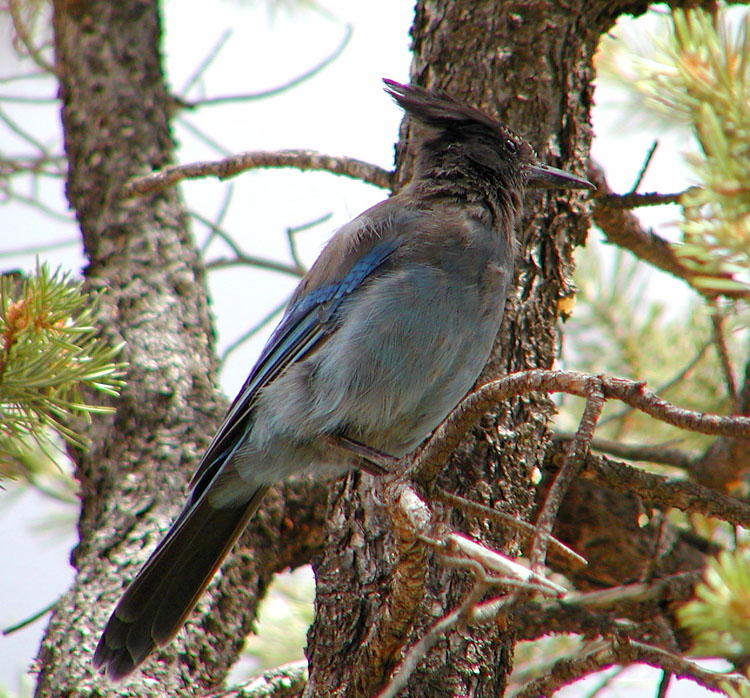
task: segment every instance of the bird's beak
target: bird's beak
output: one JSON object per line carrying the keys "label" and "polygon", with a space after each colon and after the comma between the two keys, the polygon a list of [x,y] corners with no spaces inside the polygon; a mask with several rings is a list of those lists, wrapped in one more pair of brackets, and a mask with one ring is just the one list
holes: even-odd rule
{"label": "bird's beak", "polygon": [[596,188],[591,182],[579,176],[569,172],[543,164],[528,165],[526,169],[527,177],[527,186],[533,188],[587,189],[592,190]]}

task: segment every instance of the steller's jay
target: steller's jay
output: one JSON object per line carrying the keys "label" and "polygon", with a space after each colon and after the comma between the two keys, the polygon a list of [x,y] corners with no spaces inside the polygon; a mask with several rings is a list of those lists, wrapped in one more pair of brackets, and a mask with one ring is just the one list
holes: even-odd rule
{"label": "steller's jay", "polygon": [[335,234],[295,291],[283,317],[228,412],[191,481],[189,499],[169,531],[122,596],[96,648],[93,662],[115,680],[127,675],[157,647],[173,639],[271,485],[283,477],[309,470],[337,473],[363,462],[360,454],[369,450],[400,458],[421,443],[471,388],[486,362],[501,321],[514,263],[514,229],[520,217],[525,187],[594,188],[586,179],[540,163],[530,145],[499,122],[446,94],[385,80],[387,92],[425,131],[418,148],[413,179],[400,192],[361,214]]}

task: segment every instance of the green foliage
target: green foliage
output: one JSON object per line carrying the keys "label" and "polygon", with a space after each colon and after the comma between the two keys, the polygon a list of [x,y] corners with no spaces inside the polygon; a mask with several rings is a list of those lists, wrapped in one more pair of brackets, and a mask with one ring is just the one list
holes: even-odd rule
{"label": "green foliage", "polygon": [[[676,281],[669,303],[654,299],[653,287],[656,283],[653,274],[646,273],[646,266],[619,249],[608,256],[600,244],[590,242],[587,246],[576,251],[576,308],[564,329],[564,358],[568,366],[596,374],[603,373],[646,381],[650,389],[682,407],[704,412],[727,414],[732,408],[722,381],[719,355],[712,345],[711,309],[685,286],[682,295]],[[712,437],[689,433],[659,422],[636,411],[624,410],[621,404],[609,403],[597,435],[639,443],[656,443],[661,440],[679,439],[681,448],[703,449],[711,443]],[[745,351],[746,333],[736,330],[750,323],[748,310],[728,317],[726,331],[728,348],[731,356],[739,361]],[[580,402],[566,395],[560,426],[573,431],[580,416]]]}
{"label": "green foliage", "polygon": [[[35,436],[28,435],[24,438],[8,438],[0,440],[0,478],[8,478],[20,485],[29,485],[48,498],[78,508],[79,504],[77,483],[70,473],[71,468],[63,449],[61,440],[48,430],[39,430]],[[13,496],[0,499],[0,515],[4,507],[10,506],[13,500]],[[45,525],[44,530],[59,529],[58,525]],[[62,524],[66,525],[70,522],[66,517]],[[48,524],[56,523],[50,520]]]}
{"label": "green foliage", "polygon": [[[726,9],[721,9],[715,18],[704,10],[676,11],[656,29],[660,37],[643,50],[608,39],[600,66],[628,92],[631,104],[662,118],[661,127],[680,125],[692,134],[697,150],[685,157],[700,185],[682,196],[681,243],[674,248],[684,264],[702,275],[692,283],[702,291],[745,290],[750,286],[750,36],[750,14],[731,26]],[[746,364],[750,314],[746,302],[711,307],[688,291],[670,293],[668,304],[650,302],[641,266],[616,252],[614,265],[606,265],[600,252],[587,248],[577,258],[578,307],[566,331],[566,355],[586,370],[616,374],[646,380],[650,388],[682,407],[727,415],[736,409],[725,385],[711,314],[720,311],[724,317],[723,334],[731,366]],[[679,622],[693,636],[695,654],[736,659],[750,653],[750,547],[741,547],[709,561],[703,582],[696,588],[695,598],[678,611]],[[616,405],[610,407],[596,434],[634,443],[652,443],[661,439],[676,439],[678,448],[697,454],[713,442],[712,438],[681,432]],[[727,548],[732,544],[734,529],[711,518],[681,515],[669,511],[669,520]],[[744,687],[727,682],[723,689],[734,698],[750,698]],[[566,428],[573,428],[575,414],[567,417]]]}
{"label": "green foliage", "polygon": [[83,397],[83,389],[92,389],[116,398],[122,385],[123,363],[113,363],[122,346],[110,347],[99,337],[93,323],[95,299],[82,291],[82,284],[73,282],[67,274],[52,273],[42,264],[34,276],[22,282],[7,275],[0,279],[0,461],[18,461],[19,454],[28,452],[29,437],[43,446],[49,443],[50,430],[79,448],[86,448],[86,439],[70,427],[72,417],[88,417],[93,413],[110,413],[113,408],[89,403]]}
{"label": "green foliage", "polygon": [[[654,90],[654,99],[669,111],[685,117],[693,126],[702,154],[688,159],[703,187],[683,196],[685,219],[681,226],[686,244],[677,250],[695,269],[707,271],[711,276],[747,271],[750,266],[750,150],[747,145],[750,140],[750,15],[746,15],[734,36],[725,24],[715,25],[712,16],[704,10],[676,11],[672,15],[674,27],[672,43],[664,49],[666,75],[655,69],[648,82]],[[718,279],[712,278],[703,281],[707,288],[720,288]],[[728,278],[721,287],[738,287]]]}
{"label": "green foliage", "polygon": [[[701,275],[692,283],[708,291],[746,289],[750,284],[750,150],[747,145],[750,140],[750,14],[745,14],[734,32],[724,16],[717,20],[707,11],[695,9],[690,11],[674,10],[671,15],[671,25],[664,38],[655,41],[655,52],[652,56],[629,59],[634,79],[630,88],[641,96],[643,106],[662,113],[668,120],[688,125],[699,147],[698,152],[685,156],[700,185],[682,196],[683,218],[679,225],[683,236],[683,243],[674,247],[683,262]],[[611,57],[606,63],[610,72],[628,70]]]}
{"label": "green foliage", "polygon": [[717,557],[708,561],[703,582],[696,587],[695,598],[678,610],[678,617],[682,625],[691,632],[694,642],[693,651],[698,655],[731,657],[746,656],[750,651],[750,549],[742,548],[734,552],[724,551]]}

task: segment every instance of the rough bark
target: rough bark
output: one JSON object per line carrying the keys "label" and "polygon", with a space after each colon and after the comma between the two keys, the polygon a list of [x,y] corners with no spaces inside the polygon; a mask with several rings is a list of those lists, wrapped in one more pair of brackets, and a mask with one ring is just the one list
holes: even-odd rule
{"label": "rough bark", "polygon": [[[466,588],[466,578],[442,568],[418,542],[397,536],[371,477],[354,473],[331,488],[328,525],[323,549],[325,488],[302,482],[270,497],[175,644],[162,651],[130,681],[114,687],[92,674],[89,661],[99,632],[123,586],[147,556],[181,502],[184,485],[226,404],[216,389],[213,340],[201,263],[189,234],[178,194],[173,189],[124,203],[115,194],[126,179],[169,164],[173,147],[169,131],[170,101],[161,72],[158,3],[154,0],[56,2],[54,25],[67,154],[70,161],[68,196],[80,223],[90,263],[85,273],[91,288],[103,291],[101,330],[114,340],[127,340],[128,384],[115,417],[92,433],[93,451],[75,455],[82,488],[80,543],[72,558],[79,572],[73,587],[58,605],[40,651],[37,696],[198,695],[221,682],[252,624],[257,603],[274,571],[305,562],[324,549],[317,565],[317,618],[309,637],[310,678],[306,696],[371,696],[381,687],[405,650],[437,618],[455,607]],[[643,12],[646,2],[419,0],[412,34],[414,43],[413,81],[445,88],[496,114],[534,143],[545,161],[582,171],[590,142],[591,61],[598,39],[620,14]],[[580,197],[560,193],[531,201],[519,235],[518,294],[509,301],[503,328],[485,378],[523,368],[551,366],[556,353],[559,302],[570,294],[571,250],[585,238],[586,224]],[[542,397],[526,397],[502,406],[477,426],[446,469],[441,486],[527,519],[534,505],[529,473],[543,462],[551,405]],[[501,696],[512,661],[513,627],[451,632],[427,657],[407,688],[410,696]],[[453,526],[512,553],[517,542],[504,531],[475,518],[452,515]],[[400,182],[407,178],[410,153],[407,140],[399,149]]]}
{"label": "rough bark", "polygon": [[223,680],[252,624],[257,600],[275,571],[309,560],[310,550],[319,548],[325,507],[324,488],[301,483],[267,499],[252,528],[252,555],[240,546],[189,625],[189,634],[159,654],[133,681],[114,688],[92,673],[90,659],[98,636],[125,583],[144,561],[183,502],[185,485],[227,405],[215,384],[215,358],[202,263],[189,233],[179,195],[174,188],[144,199],[122,201],[117,194],[126,180],[170,163],[173,147],[169,128],[170,102],[161,68],[158,4],[155,0],[68,3],[61,0],[54,6],[54,30],[66,151],[69,161],[67,195],[78,219],[89,264],[85,271],[89,287],[102,293],[100,326],[113,343],[126,342],[124,357],[129,363],[127,383],[113,419],[96,427],[91,452],[74,454],[82,492],[80,543],[72,555],[78,574],[74,587],[59,601],[40,650],[38,696],[125,694],[156,695],[178,691],[183,695],[199,694]]}

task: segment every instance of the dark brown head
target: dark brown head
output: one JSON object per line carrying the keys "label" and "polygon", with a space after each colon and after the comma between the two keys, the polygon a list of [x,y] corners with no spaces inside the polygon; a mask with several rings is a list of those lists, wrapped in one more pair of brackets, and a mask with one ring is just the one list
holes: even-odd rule
{"label": "dark brown head", "polygon": [[504,125],[465,103],[443,92],[427,90],[418,86],[404,85],[385,78],[386,90],[409,116],[433,131],[423,144],[426,157],[433,160],[447,157],[454,165],[463,161],[480,177],[496,185],[521,189],[528,187],[583,189],[595,189],[592,184],[577,175],[542,164],[531,145]]}

